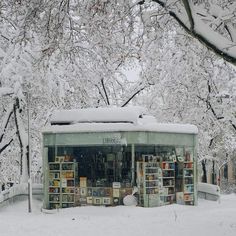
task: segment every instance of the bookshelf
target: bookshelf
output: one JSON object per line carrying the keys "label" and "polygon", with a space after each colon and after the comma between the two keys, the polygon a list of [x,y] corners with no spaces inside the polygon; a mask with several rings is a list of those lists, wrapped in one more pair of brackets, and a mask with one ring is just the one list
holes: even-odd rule
{"label": "bookshelf", "polygon": [[161,166],[162,166],[163,180],[163,190],[161,196],[160,196],[162,204],[166,205],[169,204],[173,203],[175,199],[175,163],[172,161],[162,161]]}
{"label": "bookshelf", "polygon": [[77,166],[75,162],[60,162],[58,163],[54,162],[50,162],[48,163],[49,167],[49,178],[48,193],[48,197],[49,209],[53,209],[70,207],[74,206],[75,202],[75,192],[76,170],[76,166]]}
{"label": "bookshelf", "polygon": [[160,204],[160,196],[159,192],[162,187],[162,172],[158,162],[145,162],[141,161],[143,162],[137,162],[137,183],[139,191],[139,205],[146,207],[152,207],[159,206]]}
{"label": "bookshelf", "polygon": [[183,165],[183,186],[184,198],[183,198],[185,205],[193,205],[194,203],[194,176],[193,161],[189,160],[190,159],[185,159]]}

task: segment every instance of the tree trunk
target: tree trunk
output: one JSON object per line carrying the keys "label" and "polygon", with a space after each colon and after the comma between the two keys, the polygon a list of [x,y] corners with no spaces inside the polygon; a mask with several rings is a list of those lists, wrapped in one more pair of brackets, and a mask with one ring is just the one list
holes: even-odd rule
{"label": "tree trunk", "polygon": [[[7,128],[10,122],[11,117],[13,113],[13,107],[12,105],[12,110],[7,114],[7,118],[2,131],[1,131],[2,133],[0,135],[0,144],[3,142],[3,139],[6,133]],[[6,145],[0,145],[0,154],[13,142],[13,138],[12,138],[8,140],[9,141],[4,144]]]}
{"label": "tree trunk", "polygon": [[206,164],[206,160],[202,160],[201,165],[202,163],[202,168],[203,172],[202,181],[203,183],[207,183],[207,175]]}
{"label": "tree trunk", "polygon": [[212,168],[212,184],[216,184],[215,171],[215,162],[213,159]]}
{"label": "tree trunk", "polygon": [[24,152],[23,147],[24,149],[20,133],[18,121],[17,116],[17,109],[19,109],[19,99],[17,98],[16,97],[15,102],[13,109],[15,122],[16,128],[16,134],[19,142],[20,148],[20,175],[24,174],[23,173],[23,154]]}

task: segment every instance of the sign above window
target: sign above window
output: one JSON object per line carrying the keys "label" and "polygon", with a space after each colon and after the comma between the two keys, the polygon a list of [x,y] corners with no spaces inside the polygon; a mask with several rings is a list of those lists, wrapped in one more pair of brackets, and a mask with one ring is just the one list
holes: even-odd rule
{"label": "sign above window", "polygon": [[108,138],[103,138],[103,144],[122,144],[122,139],[118,137],[106,137]]}

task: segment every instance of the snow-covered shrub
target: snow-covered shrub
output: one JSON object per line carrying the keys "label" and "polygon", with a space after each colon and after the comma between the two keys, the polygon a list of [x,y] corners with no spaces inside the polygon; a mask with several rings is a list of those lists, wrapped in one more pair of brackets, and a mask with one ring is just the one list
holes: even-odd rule
{"label": "snow-covered shrub", "polygon": [[221,192],[226,194],[235,193],[236,193],[236,181],[232,182],[230,182],[226,179],[222,179],[221,184]]}

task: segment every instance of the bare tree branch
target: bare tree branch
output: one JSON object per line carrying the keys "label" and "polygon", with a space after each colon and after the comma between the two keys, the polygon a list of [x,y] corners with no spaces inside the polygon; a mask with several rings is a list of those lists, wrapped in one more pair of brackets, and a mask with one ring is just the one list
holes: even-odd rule
{"label": "bare tree branch", "polygon": [[0,139],[0,143],[1,143],[5,134],[6,129],[9,123],[11,117],[13,113],[13,110],[11,110],[11,111],[8,115],[7,120],[4,127],[3,128],[2,135],[1,133]]}
{"label": "bare tree branch", "polygon": [[148,86],[145,86],[143,87],[134,93],[122,106],[121,104],[121,107],[125,107],[133,98],[146,88]]}
{"label": "bare tree branch", "polygon": [[102,87],[105,94],[106,100],[107,105],[111,105],[110,104],[108,96],[104,82],[104,80],[102,77],[101,81]]}
{"label": "bare tree branch", "polygon": [[0,148],[0,153],[2,153],[13,141],[13,139],[10,139],[7,143]]}
{"label": "bare tree branch", "polygon": [[192,31],[193,33],[194,29],[194,22],[192,14],[191,9],[189,2],[189,0],[182,0],[184,4],[186,12],[187,13],[190,24],[190,31]]}
{"label": "bare tree branch", "polygon": [[14,110],[14,116],[16,128],[16,133],[19,141],[20,147],[20,161],[21,165],[19,166],[21,166],[20,170],[20,174],[22,175],[23,169],[22,165],[23,163],[23,144],[20,133],[19,125],[18,121],[17,114],[18,111],[17,111],[19,108],[19,99],[17,98],[16,97],[14,107],[13,112]]}

